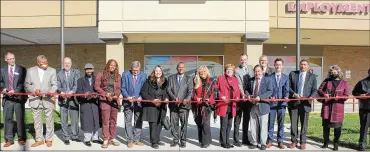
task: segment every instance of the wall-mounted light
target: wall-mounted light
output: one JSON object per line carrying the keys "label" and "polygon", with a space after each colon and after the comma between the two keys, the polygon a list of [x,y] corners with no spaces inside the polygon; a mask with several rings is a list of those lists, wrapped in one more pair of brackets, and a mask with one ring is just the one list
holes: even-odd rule
{"label": "wall-mounted light", "polygon": [[307,40],[312,39],[308,37],[304,37],[304,38],[301,39]]}
{"label": "wall-mounted light", "polygon": [[287,46],[283,45],[285,46],[282,48],[287,49]]}

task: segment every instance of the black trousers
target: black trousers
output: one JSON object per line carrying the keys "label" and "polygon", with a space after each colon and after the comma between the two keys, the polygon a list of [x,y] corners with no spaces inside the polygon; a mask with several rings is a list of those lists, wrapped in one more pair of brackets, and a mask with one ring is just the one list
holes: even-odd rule
{"label": "black trousers", "polygon": [[359,146],[360,146],[365,148],[366,146],[367,136],[370,123],[370,110],[361,109],[359,110],[360,124],[360,131]]}
{"label": "black trousers", "polygon": [[248,135],[249,125],[250,117],[250,113],[252,105],[250,102],[238,102],[237,108],[236,115],[234,119],[234,135],[233,137],[234,143],[238,143],[240,142],[239,139],[240,138],[239,131],[241,122],[243,119],[242,128],[242,143],[245,144],[249,144]]}
{"label": "black trousers", "polygon": [[26,140],[25,123],[25,118],[24,120],[25,114],[25,106],[24,102],[11,101],[11,100],[6,99],[2,102],[6,102],[4,104],[3,110],[4,114],[4,133],[5,141],[14,142],[13,121],[13,115],[15,111],[17,128],[18,140]]}
{"label": "black trousers", "polygon": [[[329,138],[330,134],[330,129],[329,125],[324,125],[323,128],[323,132],[324,144],[328,144],[330,140]],[[338,143],[341,135],[341,127],[337,127],[339,128],[334,128],[334,138],[333,142],[336,143]]]}
{"label": "black trousers", "polygon": [[210,107],[206,107],[206,111],[203,116],[200,111],[201,109],[201,107],[199,107],[196,117],[196,122],[198,130],[198,139],[199,143],[204,144],[202,145],[207,145],[211,144],[212,141],[211,134],[210,120],[212,111],[211,111]]}
{"label": "black trousers", "polygon": [[223,145],[230,144],[228,138],[229,140],[229,137],[232,125],[232,118],[233,120],[231,107],[229,104],[227,112],[225,117],[220,117],[220,144]]}
{"label": "black trousers", "polygon": [[[186,143],[187,135],[188,119],[189,115],[189,111],[188,109],[172,108],[174,109],[170,109],[171,133],[173,137],[173,141],[177,143],[178,143],[180,138],[181,142],[182,143]],[[181,123],[181,130],[180,132],[179,124],[179,120]]]}
{"label": "black trousers", "polygon": [[294,143],[298,143],[298,124],[300,120],[301,125],[300,140],[300,144],[306,144],[307,136],[306,138],[307,134],[308,124],[309,112],[306,112],[303,106],[300,106],[296,107],[292,107],[288,108],[291,124],[291,142]]}
{"label": "black trousers", "polygon": [[158,122],[149,122],[150,132],[150,140],[151,144],[159,144],[160,140],[160,134],[162,129],[162,125],[160,121],[156,121]]}

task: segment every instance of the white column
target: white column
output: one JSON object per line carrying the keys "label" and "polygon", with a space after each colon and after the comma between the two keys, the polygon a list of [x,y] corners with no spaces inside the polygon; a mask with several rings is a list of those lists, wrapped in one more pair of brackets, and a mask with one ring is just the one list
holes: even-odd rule
{"label": "white column", "polygon": [[263,40],[250,40],[244,39],[244,53],[248,55],[248,64],[253,66],[251,67],[253,67],[258,64],[259,64],[259,57],[263,55]]}
{"label": "white column", "polygon": [[123,39],[119,39],[117,40],[106,40],[106,62],[111,59],[115,59],[118,63],[119,71],[121,75],[124,70],[124,43]]}

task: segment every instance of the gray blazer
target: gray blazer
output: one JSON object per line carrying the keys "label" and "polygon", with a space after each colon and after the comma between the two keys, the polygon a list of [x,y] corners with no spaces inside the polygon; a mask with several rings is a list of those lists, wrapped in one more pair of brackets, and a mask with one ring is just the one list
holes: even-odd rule
{"label": "gray blazer", "polygon": [[[38,89],[39,89],[41,93],[55,93],[57,89],[57,82],[56,71],[54,68],[48,67],[45,71],[43,76],[43,80],[41,83],[40,81],[38,73],[38,68],[39,67],[35,66],[30,68],[27,71],[25,82],[25,88],[26,92],[33,93]],[[39,108],[40,105],[45,108],[54,108],[54,97],[47,96],[41,97],[29,95],[29,106],[32,108]]]}
{"label": "gray blazer", "polygon": [[[315,75],[309,72],[307,72],[305,79],[303,91],[303,96],[304,98],[315,97],[317,92],[317,81]],[[290,89],[289,93],[290,92],[289,96],[290,98],[294,98],[293,95],[294,93],[298,93],[298,89],[299,77],[300,71],[292,71],[289,75]],[[295,107],[300,105],[304,105],[303,106],[306,112],[311,112],[311,102],[313,101],[291,101],[293,102],[288,102],[288,106],[291,107]]]}
{"label": "gray blazer", "polygon": [[[168,84],[167,91],[170,99],[168,100],[174,101],[177,97],[180,101],[185,100],[186,100],[190,101],[193,93],[193,79],[190,77],[192,76],[184,75],[181,82],[181,86],[180,88],[178,82],[177,78],[178,74],[174,74],[168,77]],[[185,109],[191,109],[191,104],[180,104],[179,107]],[[172,109],[178,106],[178,104],[172,103],[170,103],[169,106],[170,109]]]}
{"label": "gray blazer", "polygon": [[248,79],[249,78],[253,75],[252,72],[253,74],[253,69],[252,67],[248,65],[247,68],[247,70],[246,71],[242,69],[242,66],[240,65],[236,68],[235,73],[236,78],[237,76],[238,81],[238,85],[241,92],[241,95],[244,95],[245,88],[244,83],[244,76],[247,75],[248,75]]}
{"label": "gray blazer", "polygon": [[[65,92],[66,93],[68,88],[67,83],[69,83],[69,91],[71,91],[74,93],[76,92],[77,88],[77,81],[80,77],[80,71],[76,69],[71,69],[70,72],[69,78],[66,78],[66,75],[64,69],[57,73],[57,93]],[[75,98],[72,97],[68,99],[68,102],[62,102],[65,100],[61,97],[59,97],[59,105],[61,106],[69,104],[70,105],[76,107],[78,107],[78,103],[76,102]]]}

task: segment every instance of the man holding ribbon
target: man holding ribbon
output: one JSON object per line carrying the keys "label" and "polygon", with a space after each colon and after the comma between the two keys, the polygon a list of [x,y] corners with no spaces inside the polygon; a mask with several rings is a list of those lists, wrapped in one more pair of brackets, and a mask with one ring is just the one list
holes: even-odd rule
{"label": "man holding ribbon", "polygon": [[24,145],[26,140],[25,123],[24,117],[25,111],[25,103],[27,100],[27,96],[6,94],[7,93],[24,93],[24,83],[26,74],[26,70],[24,67],[15,64],[15,57],[13,53],[8,52],[5,56],[5,60],[7,63],[7,65],[1,68],[0,83],[0,89],[2,94],[4,94],[2,106],[3,106],[4,118],[4,136],[5,142],[4,147],[8,147],[14,144],[13,129],[13,116],[15,111],[17,126],[18,142],[20,145]]}
{"label": "man holding ribbon", "polygon": [[46,122],[46,145],[51,148],[54,132],[54,120],[53,116],[54,104],[54,94],[57,89],[57,82],[56,71],[54,68],[48,67],[48,63],[47,59],[44,55],[37,56],[37,65],[39,66],[35,66],[28,69],[25,81],[25,91],[33,94],[29,96],[29,105],[31,108],[34,120],[35,136],[36,142],[30,146],[33,147],[37,147],[44,144],[43,131],[42,113],[45,112]]}
{"label": "man holding ribbon", "polygon": [[[63,60],[63,68],[57,75],[58,86],[57,93],[61,94],[59,97],[59,103],[61,115],[61,120],[62,130],[64,138],[64,144],[69,146],[70,142],[70,138],[72,138],[72,141],[78,142],[82,141],[78,139],[79,129],[78,125],[79,109],[79,105],[75,99],[72,95],[76,92],[77,88],[77,81],[80,77],[80,71],[76,69],[72,69],[71,66],[72,66],[72,62],[71,58],[67,57],[66,56]],[[71,120],[71,127],[72,135],[70,135],[69,130],[68,117],[68,113],[70,114]]]}

